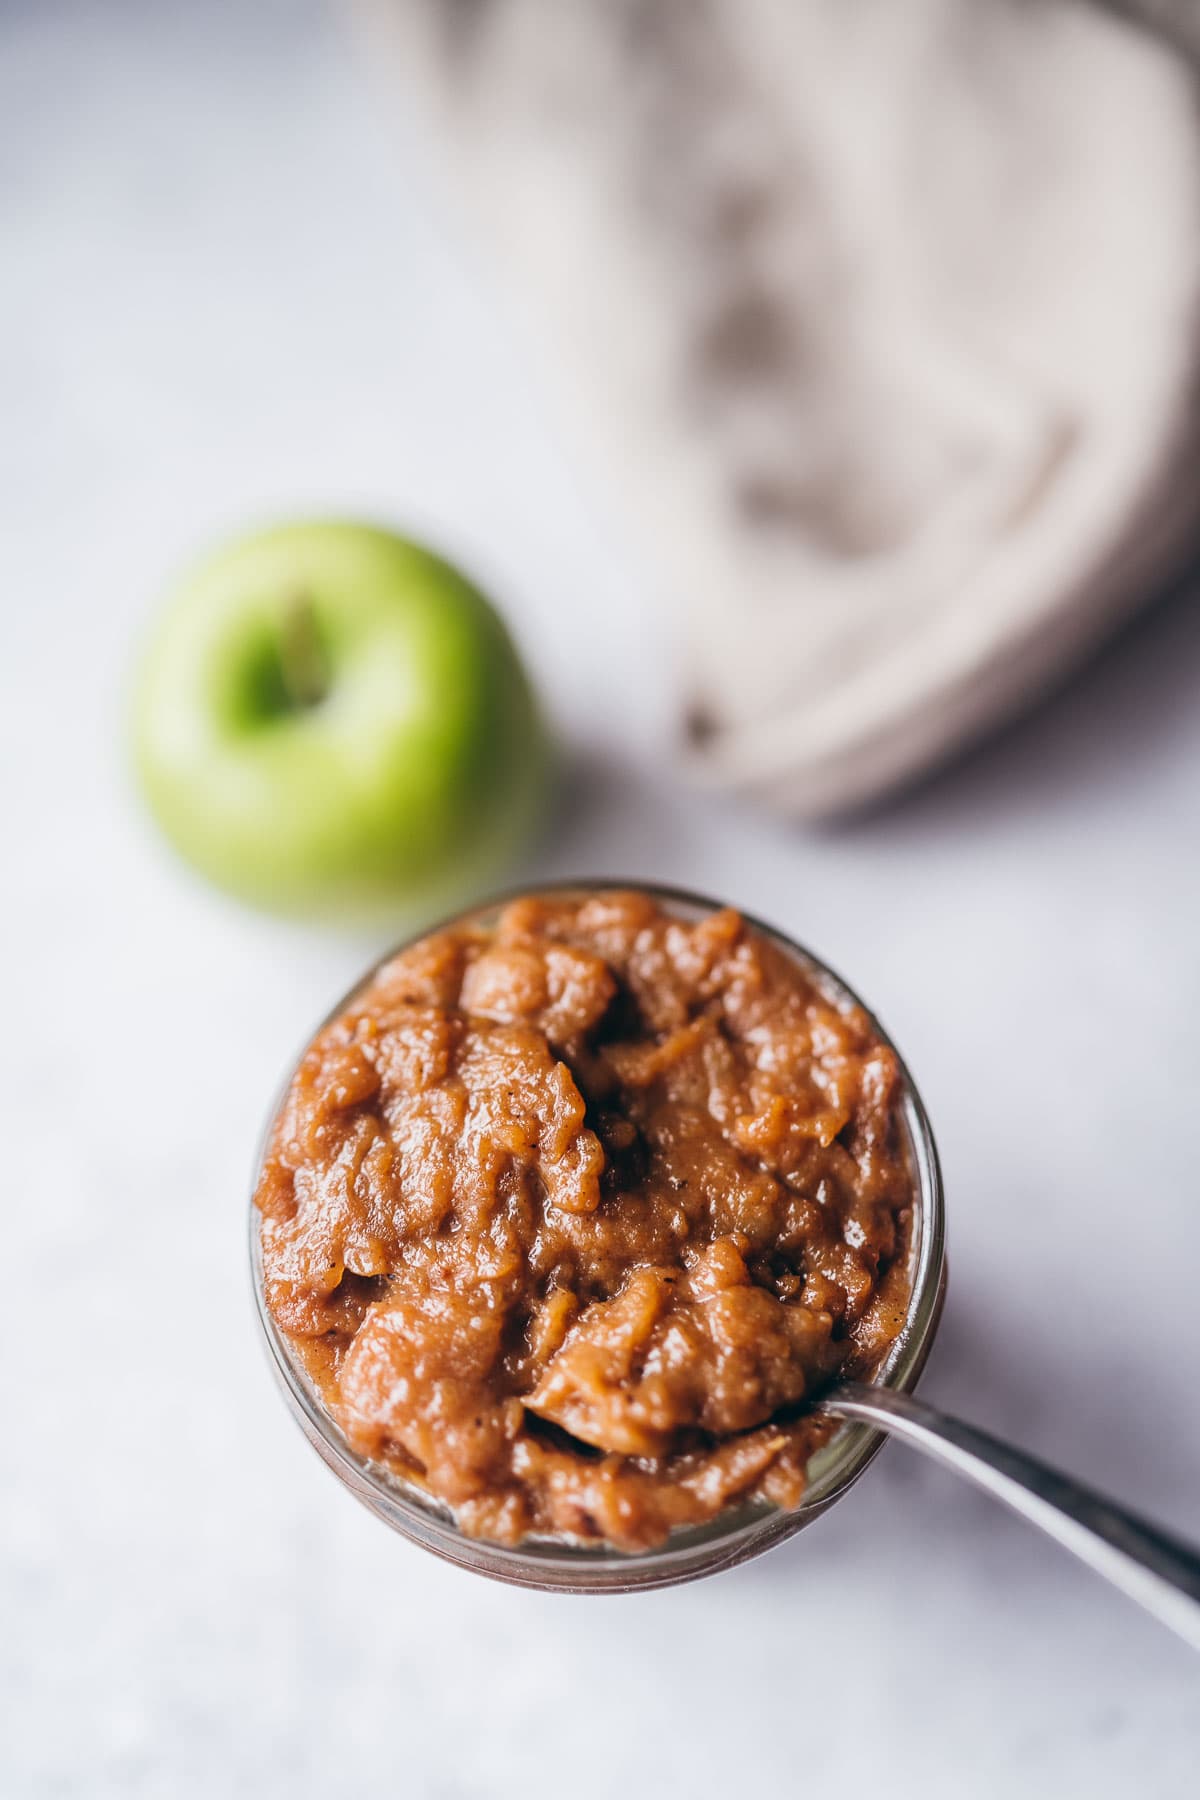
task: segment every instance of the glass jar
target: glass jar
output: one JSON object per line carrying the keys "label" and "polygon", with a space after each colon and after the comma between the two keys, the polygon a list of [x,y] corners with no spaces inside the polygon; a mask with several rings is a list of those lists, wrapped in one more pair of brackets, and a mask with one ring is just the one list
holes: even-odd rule
{"label": "glass jar", "polygon": [[[807,1489],[797,1508],[784,1511],[763,1500],[733,1505],[705,1524],[678,1529],[657,1549],[632,1553],[607,1545],[532,1538],[513,1548],[468,1537],[459,1530],[449,1509],[423,1490],[352,1451],[292,1356],[264,1301],[257,1209],[250,1203],[250,1254],[256,1306],[272,1365],[293,1414],[315,1450],[343,1484],[378,1517],[409,1540],[460,1566],[515,1585],[570,1593],[625,1592],[664,1587],[729,1568],[776,1545],[811,1523],[852,1486],[884,1443],[882,1432],[861,1424],[843,1423],[809,1463]],[[927,1358],[940,1315],[946,1281],[943,1190],[937,1153],[926,1110],[900,1058],[901,1116],[907,1135],[917,1194],[909,1253],[911,1290],[904,1326],[869,1379],[906,1392],[914,1387]],[[691,922],[719,909],[721,903],[703,896],[651,884],[609,880],[548,884],[520,891],[571,898],[618,887],[639,888],[674,915]],[[851,988],[814,955],[749,914],[746,922],[798,961],[833,999],[863,1006]],[[496,898],[445,923],[489,923],[512,894]],[[326,1024],[343,1011],[396,953],[394,949],[373,966],[327,1016]],[[256,1169],[256,1184],[277,1107],[268,1122]],[[883,1028],[869,1015],[880,1040],[895,1049]]]}

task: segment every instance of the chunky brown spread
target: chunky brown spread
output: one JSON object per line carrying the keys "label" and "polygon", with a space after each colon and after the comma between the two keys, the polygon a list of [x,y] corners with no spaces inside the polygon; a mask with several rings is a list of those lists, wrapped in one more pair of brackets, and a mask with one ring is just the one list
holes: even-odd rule
{"label": "chunky brown spread", "polygon": [[869,1367],[900,1329],[907,1299],[905,1250],[914,1190],[900,1122],[897,1062],[864,1015],[730,910],[689,922],[640,892],[518,899],[487,926],[468,924],[431,935],[392,959],[310,1046],[281,1105],[257,1191],[267,1306],[351,1448],[448,1502],[464,1532],[511,1544],[533,1532],[649,1548],[676,1526],[708,1520],[737,1497],[796,1504],[810,1456],[832,1427],[795,1414],[796,1403],[842,1367]]}

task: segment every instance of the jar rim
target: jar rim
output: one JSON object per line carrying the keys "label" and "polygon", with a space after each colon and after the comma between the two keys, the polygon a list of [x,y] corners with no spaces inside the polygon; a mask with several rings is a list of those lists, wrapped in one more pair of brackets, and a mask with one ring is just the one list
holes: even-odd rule
{"label": "jar rim", "polygon": [[[275,1122],[309,1043],[359,996],[389,960],[424,937],[455,925],[482,921],[516,898],[589,896],[598,892],[637,890],[682,917],[705,917],[727,904],[694,891],[645,880],[581,877],[514,886],[410,935],[376,959],[316,1026],[290,1067],[267,1117],[256,1154],[249,1210],[250,1268],[256,1313],[275,1377],[307,1438],[333,1472],[367,1507],[403,1536],[456,1565],[514,1585],[560,1592],[627,1592],[669,1586],[736,1565],[784,1540],[822,1514],[858,1480],[885,1441],[879,1429],[860,1423],[843,1422],[809,1462],[806,1491],[795,1508],[785,1510],[764,1499],[731,1505],[703,1524],[677,1528],[660,1547],[630,1553],[609,1544],[531,1537],[512,1547],[464,1535],[446,1504],[353,1450],[320,1401],[266,1305],[261,1259],[260,1216],[254,1199]],[[903,1119],[915,1181],[914,1229],[908,1250],[911,1280],[903,1327],[865,1381],[905,1392],[912,1392],[924,1368],[940,1318],[946,1283],[944,1192],[939,1158],[928,1114],[903,1057],[873,1011],[828,963],[787,934],[739,907],[745,923],[800,963],[836,1002],[861,1008],[876,1035],[897,1059]]]}

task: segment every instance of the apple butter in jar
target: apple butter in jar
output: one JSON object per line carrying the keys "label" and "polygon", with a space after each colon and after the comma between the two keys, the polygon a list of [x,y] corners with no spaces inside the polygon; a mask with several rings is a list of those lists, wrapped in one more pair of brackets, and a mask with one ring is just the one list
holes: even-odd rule
{"label": "apple butter in jar", "polygon": [[902,1118],[900,1065],[868,1015],[801,958],[729,909],[686,917],[660,895],[633,889],[533,894],[427,935],[383,964],[311,1043],[274,1119],[256,1191],[263,1300],[290,1357],[349,1449],[383,1477],[413,1486],[450,1510],[460,1533],[506,1546],[544,1537],[642,1552],[749,1499],[793,1509],[803,1496],[808,1461],[838,1427],[803,1414],[804,1399],[839,1373],[867,1374],[880,1361],[906,1321],[915,1182]]}

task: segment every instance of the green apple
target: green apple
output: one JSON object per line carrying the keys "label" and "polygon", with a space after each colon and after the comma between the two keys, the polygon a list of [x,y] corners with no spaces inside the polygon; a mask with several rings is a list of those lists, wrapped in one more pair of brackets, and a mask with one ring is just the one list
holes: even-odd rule
{"label": "green apple", "polygon": [[136,693],[134,754],[152,814],[183,858],[222,888],[261,907],[303,916],[416,920],[465,897],[496,875],[533,826],[546,790],[549,758],[539,711],[514,645],[494,608],[463,575],[429,550],[385,530],[352,521],[287,524],[231,543],[192,572],[166,606],[143,663]]}

